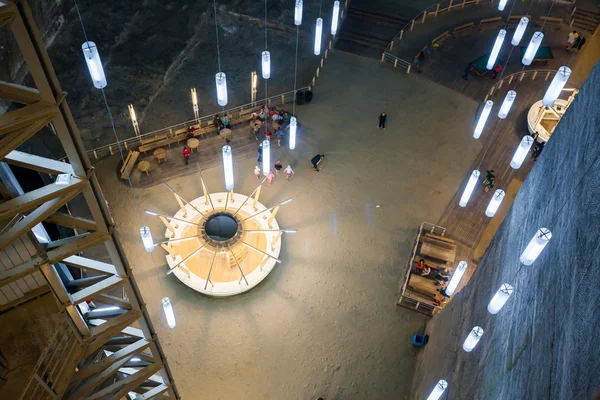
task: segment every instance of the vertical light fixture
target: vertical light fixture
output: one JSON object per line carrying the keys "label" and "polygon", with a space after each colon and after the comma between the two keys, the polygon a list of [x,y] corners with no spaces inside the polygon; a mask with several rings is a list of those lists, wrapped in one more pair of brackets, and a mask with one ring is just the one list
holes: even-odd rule
{"label": "vertical light fixture", "polygon": [[528,24],[529,20],[527,17],[522,17],[513,35],[511,42],[512,46],[518,46],[524,34]]}
{"label": "vertical light fixture", "polygon": [[476,327],[473,327],[463,344],[463,350],[466,352],[471,352],[475,347],[480,340],[484,332],[482,328],[478,326],[474,326]]}
{"label": "vertical light fixture", "polygon": [[95,43],[91,41],[87,41],[82,44],[82,48],[88,69],[92,78],[93,83],[96,88],[101,89],[107,86],[107,82],[98,50]]}
{"label": "vertical light fixture", "polygon": [[130,118],[132,122],[132,124],[134,128],[135,133],[138,137],[140,134],[140,130],[139,126],[135,112],[134,108],[132,104],[130,104],[129,103],[128,108],[130,114]]}
{"label": "vertical light fixture", "polygon": [[142,240],[144,247],[147,252],[152,252],[154,249],[154,245],[153,240],[150,229],[146,226],[142,226],[140,229],[140,232]]}
{"label": "vertical light fixture", "polygon": [[289,139],[289,148],[290,150],[294,150],[296,145],[296,138],[297,122],[296,117],[291,116],[290,120],[290,124],[289,133],[290,134]]}
{"label": "vertical light fixture", "polygon": [[232,151],[231,146],[226,145],[222,147],[223,164],[226,190],[233,190],[234,186],[233,166],[233,162]]}
{"label": "vertical light fixture", "polygon": [[193,107],[194,117],[197,120],[199,120],[199,108],[198,103],[196,90],[195,88],[191,88],[191,98]]}
{"label": "vertical light fixture", "polygon": [[262,54],[262,75],[263,79],[269,79],[271,73],[270,52],[268,51],[263,51]]}
{"label": "vertical light fixture", "polygon": [[336,0],[333,5],[332,19],[331,26],[331,33],[334,37],[336,35],[338,26],[339,17],[340,5],[340,1]]}
{"label": "vertical light fixture", "polygon": [[442,379],[438,381],[438,382],[431,392],[427,398],[427,400],[439,400],[442,395],[446,389],[448,385],[447,381],[446,381]]}
{"label": "vertical light fixture", "polygon": [[164,311],[167,321],[168,326],[171,328],[175,328],[176,326],[176,322],[173,309],[169,298],[165,296],[162,300],[163,311]]}
{"label": "vertical light fixture", "polygon": [[295,25],[299,26],[302,22],[303,6],[303,0],[296,0],[295,4],[294,21]]}
{"label": "vertical light fixture", "polygon": [[501,189],[497,189],[494,194],[487,207],[485,213],[487,217],[493,217],[497,211],[501,203],[505,196],[505,192]]}
{"label": "vertical light fixture", "polygon": [[498,6],[498,10],[501,11],[503,11],[504,10],[507,3],[507,0],[499,0]]}
{"label": "vertical light fixture", "polygon": [[480,173],[478,170],[474,170],[472,173],[460,199],[459,205],[462,207],[466,207],[471,195],[478,180],[480,175]]}
{"label": "vertical light fixture", "polygon": [[513,156],[510,163],[511,168],[515,169],[519,169],[524,161],[529,151],[532,146],[534,141],[532,137],[526,134],[522,139]]}
{"label": "vertical light fixture", "polygon": [[262,163],[263,175],[266,176],[269,174],[270,170],[270,140],[266,139],[263,141],[262,152]]}
{"label": "vertical light fixture", "polygon": [[322,27],[323,23],[323,19],[321,18],[317,18],[316,23],[315,33],[314,44],[314,55],[320,55],[321,47]]}
{"label": "vertical light fixture", "polygon": [[254,71],[252,71],[251,74],[251,102],[255,102],[256,101],[257,87],[257,73]]}
{"label": "vertical light fixture", "polygon": [[224,106],[228,104],[227,89],[226,74],[221,72],[220,72],[215,75],[216,80],[217,98],[219,106]]}
{"label": "vertical light fixture", "polygon": [[502,29],[501,29],[498,34],[491,52],[487,63],[486,67],[488,70],[492,70],[494,68],[499,52],[501,48],[506,35],[506,30]]}
{"label": "vertical light fixture", "polygon": [[538,31],[534,33],[528,45],[524,55],[522,59],[522,63],[527,66],[531,64],[540,46],[543,39],[544,35],[543,33]]}
{"label": "vertical light fixture", "polygon": [[481,113],[473,134],[473,138],[477,139],[479,138],[482,132],[486,122],[488,118],[494,103],[493,102],[492,100],[487,100]]}
{"label": "vertical light fixture", "polygon": [[532,265],[547,245],[549,241],[552,237],[552,232],[548,229],[543,227],[538,229],[538,230],[527,246],[523,252],[520,257],[520,261],[525,265]]}
{"label": "vertical light fixture", "polygon": [[571,69],[566,66],[561,66],[558,70],[547,90],[542,100],[542,104],[547,107],[552,107],[560,94],[568,80],[571,74]]}
{"label": "vertical light fixture", "polygon": [[501,286],[495,294],[489,303],[487,309],[490,314],[497,314],[503,307],[513,292],[513,287],[509,284],[505,283],[501,285]]}
{"label": "vertical light fixture", "polygon": [[460,261],[449,282],[447,286],[445,291],[448,296],[451,296],[455,291],[459,283],[467,268],[467,261]]}
{"label": "vertical light fixture", "polygon": [[501,119],[505,119],[511,108],[515,100],[517,93],[513,90],[509,90],[506,95],[500,108],[498,113],[498,117]]}

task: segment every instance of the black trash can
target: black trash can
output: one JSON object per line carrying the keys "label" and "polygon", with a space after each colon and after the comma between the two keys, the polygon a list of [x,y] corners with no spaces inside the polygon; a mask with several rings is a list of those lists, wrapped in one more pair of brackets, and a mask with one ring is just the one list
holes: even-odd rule
{"label": "black trash can", "polygon": [[305,99],[305,95],[304,91],[297,91],[296,94],[296,104],[299,105],[304,104]]}
{"label": "black trash can", "polygon": [[309,90],[307,90],[304,94],[304,98],[307,103],[310,103],[312,100],[313,96],[313,92]]}

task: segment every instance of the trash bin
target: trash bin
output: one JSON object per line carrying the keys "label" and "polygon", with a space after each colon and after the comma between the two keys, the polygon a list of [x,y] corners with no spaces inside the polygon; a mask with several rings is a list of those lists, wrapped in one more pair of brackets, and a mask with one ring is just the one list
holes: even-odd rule
{"label": "trash bin", "polygon": [[412,338],[412,345],[416,347],[423,347],[428,341],[428,335],[415,334]]}
{"label": "trash bin", "polygon": [[296,94],[296,104],[299,105],[304,104],[305,98],[305,93],[302,91],[297,91]]}
{"label": "trash bin", "polygon": [[307,103],[310,103],[312,100],[313,96],[313,92],[309,90],[307,90],[304,94],[304,98]]}

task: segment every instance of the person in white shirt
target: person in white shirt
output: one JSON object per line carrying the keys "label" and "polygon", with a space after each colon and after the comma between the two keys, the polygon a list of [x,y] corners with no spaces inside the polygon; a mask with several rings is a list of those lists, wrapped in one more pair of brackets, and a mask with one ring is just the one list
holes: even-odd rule
{"label": "person in white shirt", "polygon": [[292,174],[294,174],[294,172],[290,165],[288,165],[285,169],[284,171],[286,176],[286,180],[289,180]]}
{"label": "person in white shirt", "polygon": [[254,172],[255,176],[258,180],[260,180],[261,168],[260,170],[259,166],[255,166]]}

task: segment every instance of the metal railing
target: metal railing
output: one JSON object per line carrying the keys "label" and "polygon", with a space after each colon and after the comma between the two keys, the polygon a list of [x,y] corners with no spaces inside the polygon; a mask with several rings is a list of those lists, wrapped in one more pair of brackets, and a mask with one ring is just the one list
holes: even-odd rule
{"label": "metal railing", "polygon": [[409,74],[411,67],[411,63],[396,56],[386,51],[382,54],[382,58],[381,61],[384,62],[384,61],[392,63],[394,66],[394,68],[398,68],[405,69]]}
{"label": "metal railing", "polygon": [[510,85],[513,81],[517,80],[520,82],[527,78],[531,78],[531,80],[535,80],[538,76],[542,79],[547,80],[551,78],[556,74],[557,70],[543,69],[536,69],[532,70],[528,70],[520,72],[513,73],[504,77],[490,88],[487,93],[482,103],[484,103],[493,95],[495,91],[501,88],[505,84]]}
{"label": "metal railing", "polygon": [[[110,144],[98,147],[87,151],[88,155],[97,160],[117,152],[120,144],[127,150],[131,147],[135,147],[141,145],[141,141],[152,137],[164,134],[172,135],[172,133],[180,129],[193,125],[200,124],[201,127],[206,126],[211,122],[214,117],[215,113],[210,114],[197,119],[193,119],[179,123],[163,128],[142,134],[142,135],[130,137]],[[232,115],[235,119],[243,111],[257,107],[279,105],[293,102],[295,94],[293,90],[283,93],[233,108],[225,110],[225,113]],[[296,92],[310,88],[310,86],[297,88]]]}

